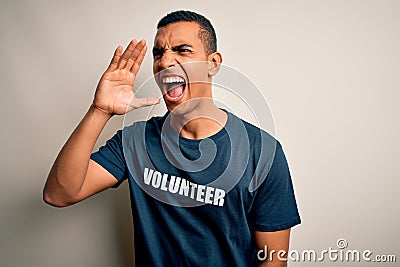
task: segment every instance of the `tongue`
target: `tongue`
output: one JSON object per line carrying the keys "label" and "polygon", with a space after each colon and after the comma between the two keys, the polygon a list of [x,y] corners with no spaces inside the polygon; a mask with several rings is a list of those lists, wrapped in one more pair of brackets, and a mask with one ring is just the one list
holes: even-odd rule
{"label": "tongue", "polygon": [[173,98],[180,97],[178,96],[182,95],[183,91],[183,85],[177,85],[173,87],[168,91],[168,95]]}

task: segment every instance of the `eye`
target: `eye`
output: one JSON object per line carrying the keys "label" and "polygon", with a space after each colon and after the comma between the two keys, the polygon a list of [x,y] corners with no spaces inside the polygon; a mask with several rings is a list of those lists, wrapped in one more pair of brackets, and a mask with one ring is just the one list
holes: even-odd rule
{"label": "eye", "polygon": [[161,57],[161,53],[153,53],[153,58],[157,58]]}
{"label": "eye", "polygon": [[193,52],[189,49],[185,48],[182,48],[178,50],[180,51],[178,52],[183,53],[189,53]]}

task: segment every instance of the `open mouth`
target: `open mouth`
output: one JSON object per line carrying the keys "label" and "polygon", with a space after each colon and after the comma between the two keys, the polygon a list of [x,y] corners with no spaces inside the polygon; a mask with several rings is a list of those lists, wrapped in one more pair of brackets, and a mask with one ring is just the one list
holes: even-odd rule
{"label": "open mouth", "polygon": [[183,97],[184,91],[186,87],[186,83],[185,79],[180,76],[166,76],[161,78],[161,80],[164,93],[167,100],[172,101],[177,101],[181,99]]}

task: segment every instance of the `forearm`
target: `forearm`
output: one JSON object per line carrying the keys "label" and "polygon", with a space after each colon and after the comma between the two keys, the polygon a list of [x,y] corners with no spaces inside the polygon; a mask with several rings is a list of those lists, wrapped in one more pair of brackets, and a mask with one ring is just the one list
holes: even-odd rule
{"label": "forearm", "polygon": [[265,261],[260,264],[259,267],[287,267],[287,263],[285,262],[280,261],[276,260],[274,261]]}
{"label": "forearm", "polygon": [[289,246],[290,232],[290,228],[286,229],[272,232],[265,232],[255,231],[255,237],[258,248],[263,252],[263,260],[265,260],[258,265],[261,267],[287,267],[287,261],[285,260]]}
{"label": "forearm", "polygon": [[99,136],[105,125],[111,116],[91,106],[86,114],[80,123],[76,128],[60,152],[51,169],[46,182],[43,193],[43,198],[48,203],[57,206],[65,206],[74,202],[74,198],[78,196],[83,184],[87,171],[92,151],[95,144]]}

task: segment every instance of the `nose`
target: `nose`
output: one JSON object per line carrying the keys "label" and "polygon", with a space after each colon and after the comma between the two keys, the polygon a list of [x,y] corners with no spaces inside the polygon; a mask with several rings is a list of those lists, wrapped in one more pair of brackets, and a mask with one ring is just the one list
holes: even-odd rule
{"label": "nose", "polygon": [[167,68],[175,66],[176,64],[177,63],[173,52],[169,50],[166,50],[162,55],[159,62],[159,68],[163,69],[167,69]]}

